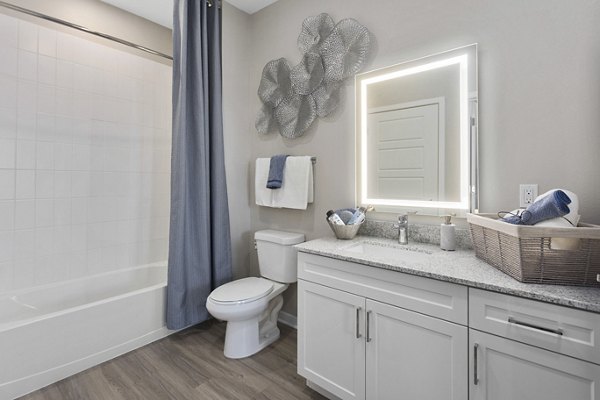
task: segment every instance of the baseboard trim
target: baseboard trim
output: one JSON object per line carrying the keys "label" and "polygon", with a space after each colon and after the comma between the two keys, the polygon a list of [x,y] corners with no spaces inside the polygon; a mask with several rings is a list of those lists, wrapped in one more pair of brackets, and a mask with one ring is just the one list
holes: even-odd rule
{"label": "baseboard trim", "polygon": [[306,386],[325,397],[330,400],[341,400],[341,399],[325,389],[319,386],[313,382],[309,380],[306,380]]}
{"label": "baseboard trim", "polygon": [[297,329],[297,318],[296,316],[286,312],[280,311],[278,321],[281,323],[291,327],[295,329]]}

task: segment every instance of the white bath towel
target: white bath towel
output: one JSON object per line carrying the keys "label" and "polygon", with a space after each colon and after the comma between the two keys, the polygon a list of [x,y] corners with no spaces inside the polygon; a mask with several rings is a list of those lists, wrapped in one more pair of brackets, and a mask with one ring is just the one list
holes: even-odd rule
{"label": "white bath towel", "polygon": [[257,205],[262,206],[272,207],[273,195],[273,190],[266,187],[269,172],[270,162],[270,158],[256,158],[255,175],[255,197]]}
{"label": "white bath towel", "polygon": [[314,202],[314,190],[312,160],[310,156],[289,156],[286,161],[283,178],[282,187],[278,189],[267,189],[266,185],[268,177],[270,158],[260,158],[256,160],[255,189],[256,205],[279,208],[306,209],[308,204]]}
{"label": "white bath towel", "polygon": [[296,157],[288,157],[286,161],[282,186],[280,189],[273,190],[273,207],[289,208],[294,209],[306,209],[308,204],[313,201],[314,194],[313,187],[313,174],[311,157],[307,156],[298,156]]}

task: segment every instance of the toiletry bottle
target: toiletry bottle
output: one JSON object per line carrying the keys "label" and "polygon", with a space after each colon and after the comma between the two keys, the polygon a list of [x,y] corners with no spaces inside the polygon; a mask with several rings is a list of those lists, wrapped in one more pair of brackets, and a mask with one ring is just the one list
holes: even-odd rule
{"label": "toiletry bottle", "polygon": [[442,250],[450,251],[454,251],[456,248],[456,234],[455,225],[451,223],[452,215],[447,215],[442,217],[445,221],[441,224],[440,231],[440,246]]}
{"label": "toiletry bottle", "polygon": [[345,225],[343,221],[333,210],[329,210],[326,214],[327,216],[327,220],[333,224],[336,225]]}
{"label": "toiletry bottle", "polygon": [[367,208],[363,207],[359,207],[361,208],[356,209],[352,217],[347,223],[347,225],[351,225],[363,223],[364,219],[365,221]]}
{"label": "toiletry bottle", "polygon": [[335,210],[335,212],[345,224],[349,224],[348,223],[353,216],[356,210],[356,208],[343,208],[345,209],[341,209]]}

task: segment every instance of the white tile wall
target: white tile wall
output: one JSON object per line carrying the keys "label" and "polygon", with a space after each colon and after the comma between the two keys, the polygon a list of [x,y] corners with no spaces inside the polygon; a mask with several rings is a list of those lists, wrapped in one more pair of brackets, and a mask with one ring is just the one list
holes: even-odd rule
{"label": "white tile wall", "polygon": [[0,157],[0,293],[166,259],[168,249],[171,88],[171,68],[137,56],[75,36],[0,14]]}

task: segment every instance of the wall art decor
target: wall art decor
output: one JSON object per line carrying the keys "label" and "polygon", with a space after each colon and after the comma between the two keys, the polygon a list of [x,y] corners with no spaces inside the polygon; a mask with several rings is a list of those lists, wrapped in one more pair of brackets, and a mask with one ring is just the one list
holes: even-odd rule
{"label": "wall art decor", "polygon": [[344,80],[353,76],[362,69],[368,57],[371,43],[371,34],[366,28],[355,20],[350,18],[341,20],[336,25],[329,14],[323,13],[304,19],[297,43],[298,47],[302,54],[302,58],[298,64],[290,68],[288,61],[284,58],[269,61],[264,67],[258,90],[258,96],[263,104],[256,118],[255,126],[259,134],[266,134],[278,130],[283,137],[294,138],[302,136],[317,117],[325,117],[335,110],[340,102],[340,90]]}

